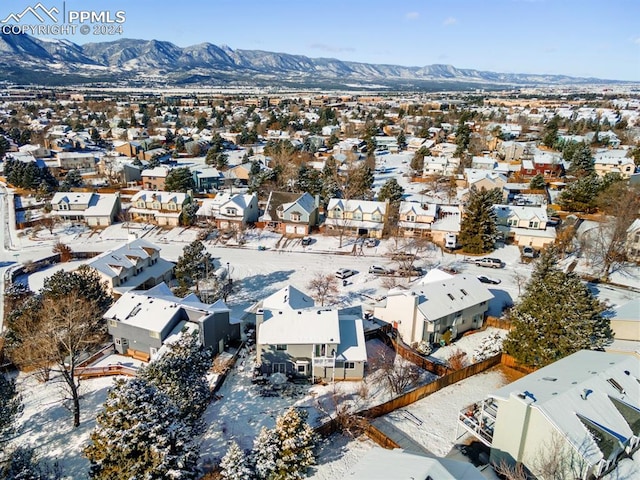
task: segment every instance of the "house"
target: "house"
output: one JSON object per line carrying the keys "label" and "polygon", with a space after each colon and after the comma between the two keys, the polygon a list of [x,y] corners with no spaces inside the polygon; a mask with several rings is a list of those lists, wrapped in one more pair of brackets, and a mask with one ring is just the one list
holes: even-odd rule
{"label": "house", "polygon": [[161,347],[184,331],[197,332],[201,345],[211,348],[214,354],[222,352],[229,341],[240,339],[240,323],[232,320],[229,309],[221,299],[213,304],[202,303],[194,293],[182,298],[174,296],[168,286],[163,282],[149,290],[127,292],[116,301],[103,316],[107,323],[108,331],[113,339],[116,351],[121,354],[128,355],[148,361],[154,359]]}
{"label": "house", "polygon": [[464,173],[469,189],[474,185],[479,192],[483,188],[488,191],[489,191],[495,188],[502,190],[507,183],[507,177],[501,173],[479,169],[465,169]]}
{"label": "house", "polygon": [[219,170],[213,167],[206,167],[196,166],[191,169],[195,185],[195,189],[199,192],[209,192],[217,190],[224,183],[225,177]]}
{"label": "house", "polygon": [[484,476],[473,464],[448,458],[429,457],[400,449],[389,450],[378,447],[374,447],[367,452],[356,464],[352,466],[342,480],[389,480],[398,479],[465,480],[485,480]]}
{"label": "house", "polygon": [[99,226],[108,226],[114,223],[118,217],[121,211],[120,195],[118,193],[112,194],[84,193],[74,192],[56,192],[51,200],[52,214],[55,216],[64,220],[81,221],[92,227]]}
{"label": "house", "polygon": [[621,458],[632,454],[640,445],[640,361],[633,355],[585,350],[581,350],[499,389],[482,401],[463,410],[459,415],[458,426],[475,437],[491,449],[490,458],[492,463],[521,463],[536,476],[540,475],[541,465],[556,458],[564,460],[556,465],[563,469],[556,478],[600,478],[608,471],[614,468]]}
{"label": "house", "polygon": [[242,164],[231,167],[226,171],[224,177],[230,181],[236,182],[244,186],[248,185],[250,177],[252,163],[248,162]]}
{"label": "house", "polygon": [[609,318],[612,331],[616,340],[627,340],[636,342],[640,342],[640,299],[636,298],[625,303],[619,306],[613,310],[612,314]]}
{"label": "house", "polygon": [[211,199],[203,199],[200,207],[197,212],[197,216],[200,220],[214,222],[218,229],[233,229],[238,230],[247,225],[255,223],[258,219],[259,214],[257,194],[233,194],[225,192],[217,194],[215,198]]}
{"label": "house", "polygon": [[162,191],[165,187],[165,181],[169,171],[168,167],[158,166],[158,167],[143,170],[141,173],[143,188],[147,190],[158,190]]}
{"label": "house", "polygon": [[256,312],[256,351],[258,366],[263,374],[281,373],[293,376],[323,378],[331,381],[338,380],[361,380],[364,375],[364,369],[367,359],[362,316],[353,315],[352,309],[343,310],[310,308],[297,310],[291,309],[261,309]]}
{"label": "house", "polygon": [[439,208],[437,204],[423,204],[416,202],[401,201],[399,208],[399,214],[398,227],[400,232],[406,236],[416,236],[421,237],[430,236],[431,232],[431,226],[437,218]]}
{"label": "house", "polygon": [[532,159],[524,159],[521,164],[520,174],[524,178],[530,179],[539,174],[540,174],[547,178],[560,178],[564,173],[564,168],[561,156],[547,152],[536,151]]}
{"label": "house", "polygon": [[491,171],[497,166],[497,162],[494,158],[482,156],[473,156],[472,159],[471,168],[477,170],[487,170]]}
{"label": "house", "polygon": [[319,197],[315,198],[306,192],[302,194],[285,192],[275,192],[271,191],[265,207],[264,213],[258,220],[265,223],[267,228],[277,231],[288,236],[304,236],[310,233],[312,229],[318,225],[319,213],[318,215],[319,201]]}
{"label": "house", "polygon": [[447,343],[466,331],[482,327],[485,315],[488,310],[488,303],[494,296],[476,277],[467,275],[452,275],[434,268],[415,287],[408,289],[397,287],[389,290],[386,300],[374,308],[374,317],[392,324],[406,344],[421,342],[433,344],[443,341]]}
{"label": "house", "polygon": [[640,262],[640,219],[636,219],[627,229],[627,236],[626,245],[627,253],[630,259],[636,262]]}
{"label": "house", "polygon": [[133,220],[154,223],[158,225],[177,226],[184,206],[190,201],[190,194],[179,192],[170,192],[142,190],[133,195],[131,199],[131,206],[128,210]]}
{"label": "house", "polygon": [[89,260],[86,264],[96,270],[113,295],[121,295],[129,290],[150,288],[163,282],[168,282],[173,276],[174,264],[160,257],[160,248],[143,239],[135,239],[120,247],[103,253]]}
{"label": "house", "polygon": [[450,176],[455,174],[458,169],[460,160],[459,158],[447,156],[425,156],[423,163],[423,171],[422,173],[423,177],[436,176]]}
{"label": "house", "polygon": [[635,172],[636,166],[633,158],[627,157],[627,150],[616,150],[600,149],[594,153],[594,166],[596,174],[601,177],[609,173],[619,173],[623,178],[627,179]]}
{"label": "house", "polygon": [[358,236],[363,236],[375,238],[381,238],[385,223],[387,214],[388,202],[384,202],[360,200],[347,200],[336,198],[331,198],[327,207],[325,224],[329,230],[336,230],[342,232],[350,232]]}
{"label": "house", "polygon": [[57,152],[56,155],[57,166],[63,170],[70,170],[75,169],[81,172],[95,172],[97,160],[94,154],[90,152]]}
{"label": "house", "polygon": [[546,207],[523,206],[511,205],[494,205],[494,209],[497,219],[497,227],[498,231],[504,240],[512,240],[514,244],[521,246],[531,246],[537,249],[541,249],[555,241],[556,235],[556,230],[552,227],[547,227],[548,220]]}
{"label": "house", "polygon": [[459,205],[438,205],[438,218],[431,226],[431,239],[434,243],[442,245],[445,243],[445,239],[449,236],[457,236],[460,231],[462,216],[462,207]]}

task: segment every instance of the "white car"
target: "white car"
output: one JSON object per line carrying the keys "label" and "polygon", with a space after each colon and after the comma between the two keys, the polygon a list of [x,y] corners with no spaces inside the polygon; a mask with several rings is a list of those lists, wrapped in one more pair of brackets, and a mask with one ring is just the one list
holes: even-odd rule
{"label": "white car", "polygon": [[341,279],[345,279],[354,275],[355,275],[356,272],[352,270],[344,268],[340,268],[335,274],[337,278]]}

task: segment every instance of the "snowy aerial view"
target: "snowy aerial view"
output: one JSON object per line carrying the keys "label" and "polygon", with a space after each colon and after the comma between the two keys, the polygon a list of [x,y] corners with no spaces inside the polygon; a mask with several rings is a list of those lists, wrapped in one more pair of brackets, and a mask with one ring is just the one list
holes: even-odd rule
{"label": "snowy aerial view", "polygon": [[482,8],[469,0],[429,6],[405,0],[394,6],[372,0],[365,9],[350,2],[222,2],[143,5],[120,1],[31,3],[21,0],[0,8],[0,296],[0,479],[17,480],[223,480],[331,480],[584,479],[629,480],[640,478],[640,83],[637,67],[639,5],[614,0],[605,8],[587,0],[576,9],[553,2],[490,2]]}

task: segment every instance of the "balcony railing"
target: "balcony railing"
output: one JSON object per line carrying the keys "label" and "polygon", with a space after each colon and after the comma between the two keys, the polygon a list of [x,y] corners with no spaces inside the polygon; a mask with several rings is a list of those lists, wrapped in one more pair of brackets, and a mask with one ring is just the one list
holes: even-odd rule
{"label": "balcony railing", "polygon": [[335,358],[333,357],[313,357],[313,366],[316,367],[331,367],[331,368],[335,367]]}
{"label": "balcony railing", "polygon": [[459,412],[458,422],[466,430],[487,446],[490,447],[492,442],[497,412],[497,405],[491,400],[487,400],[473,404]]}

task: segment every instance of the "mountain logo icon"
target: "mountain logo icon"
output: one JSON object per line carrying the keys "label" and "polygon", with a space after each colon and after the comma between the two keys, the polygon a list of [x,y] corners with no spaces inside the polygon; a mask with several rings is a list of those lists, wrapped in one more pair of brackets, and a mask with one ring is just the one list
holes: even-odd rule
{"label": "mountain logo icon", "polygon": [[5,24],[11,22],[20,23],[23,17],[29,13],[35,17],[40,23],[44,23],[47,21],[47,17],[54,22],[58,24],[58,19],[55,14],[59,14],[59,10],[55,7],[48,9],[42,5],[39,1],[35,6],[28,6],[20,13],[10,13],[5,19],[0,21],[0,23]]}

